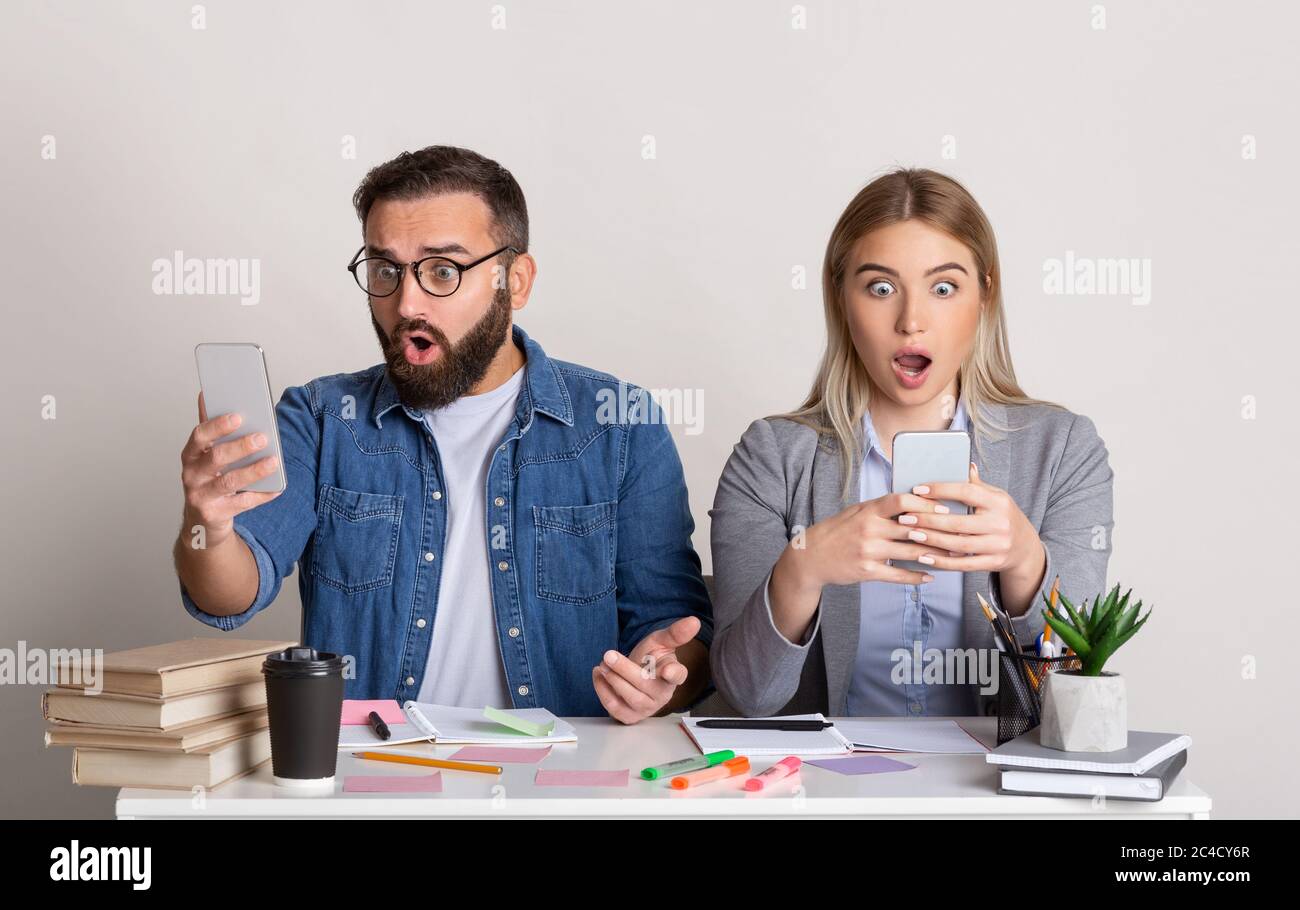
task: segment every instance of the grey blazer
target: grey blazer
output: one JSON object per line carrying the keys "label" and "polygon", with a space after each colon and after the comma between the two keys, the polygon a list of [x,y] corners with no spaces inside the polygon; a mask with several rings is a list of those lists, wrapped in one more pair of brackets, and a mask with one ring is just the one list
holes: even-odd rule
{"label": "grey blazer", "polygon": [[[844,716],[860,631],[859,585],[826,586],[806,642],[792,643],[776,630],[764,598],[767,581],[795,526],[812,526],[857,500],[841,498],[841,458],[836,441],[786,418],[757,419],[744,434],[724,468],[711,512],[715,635],[711,649],[711,669],[717,691],[694,708],[692,713],[755,716],[818,712]],[[1113,475],[1104,443],[1089,418],[1045,405],[985,405],[984,413],[1013,431],[1000,440],[983,439],[983,459],[972,443],[972,454],[982,480],[1007,491],[1037,530],[1048,554],[1042,592],[1059,573],[1062,591],[1073,600],[1093,597],[1105,587],[1113,524]],[[997,573],[969,572],[963,575],[964,648],[995,648],[992,631],[977,602],[976,592],[999,595]],[[1038,597],[1025,615],[1012,620],[1021,643],[1029,643],[1043,630],[1042,600]],[[995,695],[978,695],[978,710],[986,715],[995,712]],[[860,465],[854,465],[851,489],[857,491]]]}

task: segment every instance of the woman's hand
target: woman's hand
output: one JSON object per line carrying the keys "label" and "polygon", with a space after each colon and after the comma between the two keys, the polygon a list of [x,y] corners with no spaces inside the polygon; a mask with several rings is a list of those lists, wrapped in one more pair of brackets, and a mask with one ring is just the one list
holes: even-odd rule
{"label": "woman's hand", "polygon": [[814,614],[825,584],[851,584],[874,580],[917,585],[934,579],[927,574],[889,565],[888,560],[915,560],[926,556],[947,558],[945,550],[907,540],[910,528],[892,520],[901,513],[930,515],[947,509],[941,504],[913,494],[891,494],[853,505],[805,530],[789,543],[774,567],[771,579],[770,596],[773,623],[789,641],[801,640]]}
{"label": "woman's hand", "polygon": [[908,528],[908,538],[946,552],[919,558],[921,562],[941,570],[1003,572],[1002,585],[1004,604],[1013,615],[1023,613],[1041,582],[1045,568],[1045,550],[1036,530],[1008,492],[980,480],[976,466],[971,463],[969,483],[936,482],[912,488],[914,494],[929,501],[950,500],[965,503],[975,510],[967,515],[937,513],[931,510],[909,511],[898,516],[898,524]]}

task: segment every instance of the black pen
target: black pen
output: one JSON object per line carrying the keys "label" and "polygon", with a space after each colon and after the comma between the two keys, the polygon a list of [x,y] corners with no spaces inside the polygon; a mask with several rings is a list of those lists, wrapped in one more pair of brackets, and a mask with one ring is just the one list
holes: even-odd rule
{"label": "black pen", "polygon": [[378,737],[382,740],[388,740],[391,736],[391,731],[381,717],[376,711],[371,711],[368,716],[368,720],[372,728]]}
{"label": "black pen", "polygon": [[832,722],[817,720],[782,720],[778,719],[758,720],[734,719],[710,719],[699,721],[695,726],[710,729],[746,729],[788,731],[792,732],[813,731],[819,731],[834,726]]}

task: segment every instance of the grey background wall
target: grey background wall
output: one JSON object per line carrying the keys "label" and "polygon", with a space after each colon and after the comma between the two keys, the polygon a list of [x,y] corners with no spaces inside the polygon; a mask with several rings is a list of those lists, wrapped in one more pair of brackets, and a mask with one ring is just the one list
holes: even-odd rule
{"label": "grey background wall", "polygon": [[[254,339],[267,349],[275,391],[322,374],[360,369],[379,359],[363,300],[342,268],[360,243],[349,197],[365,170],[401,150],[439,142],[467,145],[505,162],[527,191],[541,276],[521,323],[555,355],[612,371],[645,386],[703,395],[702,433],[675,426],[698,526],[695,543],[708,567],[708,510],[725,457],[751,419],[795,405],[807,389],[823,339],[817,276],[826,236],[845,202],[871,177],[896,164],[933,166],[963,180],[985,207],[1000,237],[1013,357],[1026,390],[1092,417],[1108,446],[1117,481],[1113,577],[1156,606],[1152,623],[1113,663],[1129,677],[1132,727],[1190,732],[1194,740],[1188,774],[1215,797],[1216,814],[1300,814],[1291,775],[1297,674],[1286,655],[1300,628],[1288,591],[1293,572],[1294,387],[1296,154],[1294,12],[1256,3],[831,3],[827,2],[593,3],[486,3],[8,3],[0,43],[4,272],[2,596],[0,646],[122,648],[212,632],[182,612],[168,552],[180,518],[178,451],[195,420],[194,343]],[[0,685],[3,815],[110,815],[114,791],[72,786],[69,751],[42,749],[38,685]],[[155,295],[152,263],[183,255],[260,261],[260,298]],[[1135,259],[1150,267],[1150,302],[1133,304],[1132,294],[1048,293],[1043,267],[1066,256]],[[296,582],[243,631],[249,637],[297,636]],[[797,267],[809,274],[806,290],[791,285]]]}

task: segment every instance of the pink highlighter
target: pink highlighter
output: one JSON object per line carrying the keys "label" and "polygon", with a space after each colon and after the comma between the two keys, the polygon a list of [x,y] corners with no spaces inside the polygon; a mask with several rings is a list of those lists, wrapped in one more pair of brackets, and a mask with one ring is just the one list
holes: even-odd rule
{"label": "pink highlighter", "polygon": [[781,780],[797,772],[801,766],[801,758],[794,756],[790,756],[776,763],[745,782],[744,789],[748,791],[761,791],[767,785]]}

